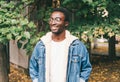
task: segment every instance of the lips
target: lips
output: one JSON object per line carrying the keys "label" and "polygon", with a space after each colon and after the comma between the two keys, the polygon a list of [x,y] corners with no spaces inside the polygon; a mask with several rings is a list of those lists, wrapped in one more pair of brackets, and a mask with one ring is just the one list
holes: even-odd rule
{"label": "lips", "polygon": [[58,27],[56,26],[51,26],[51,30],[53,31],[58,29]]}
{"label": "lips", "polygon": [[51,28],[52,31],[57,31],[59,29],[55,28]]}
{"label": "lips", "polygon": [[58,29],[58,27],[56,26],[51,26],[51,29],[56,30],[54,29]]}

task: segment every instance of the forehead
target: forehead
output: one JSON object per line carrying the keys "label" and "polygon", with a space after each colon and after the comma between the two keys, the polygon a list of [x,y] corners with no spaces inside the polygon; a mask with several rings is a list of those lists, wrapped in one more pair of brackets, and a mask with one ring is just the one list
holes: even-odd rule
{"label": "forehead", "polygon": [[56,11],[52,13],[51,16],[53,18],[60,17],[61,18],[65,18],[64,14],[62,12]]}

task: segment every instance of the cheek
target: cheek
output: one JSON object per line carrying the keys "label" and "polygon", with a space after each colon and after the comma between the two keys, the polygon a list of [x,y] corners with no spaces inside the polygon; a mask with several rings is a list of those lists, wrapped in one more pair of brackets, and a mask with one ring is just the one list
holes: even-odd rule
{"label": "cheek", "polygon": [[65,23],[64,22],[63,22],[56,23],[60,26],[65,26]]}
{"label": "cheek", "polygon": [[58,25],[63,28],[66,26],[64,25],[66,24],[62,23]]}

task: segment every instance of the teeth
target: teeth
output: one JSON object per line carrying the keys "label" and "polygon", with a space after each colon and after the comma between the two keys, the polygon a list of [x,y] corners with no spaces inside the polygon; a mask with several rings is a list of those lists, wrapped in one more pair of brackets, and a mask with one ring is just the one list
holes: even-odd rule
{"label": "teeth", "polygon": [[53,27],[51,28],[56,29],[58,27]]}

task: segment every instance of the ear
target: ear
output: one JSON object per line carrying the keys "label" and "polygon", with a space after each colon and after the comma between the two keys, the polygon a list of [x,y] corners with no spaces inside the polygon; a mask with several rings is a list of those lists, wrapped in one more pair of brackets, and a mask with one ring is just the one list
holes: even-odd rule
{"label": "ear", "polygon": [[69,22],[67,20],[65,23],[66,28],[69,24]]}

